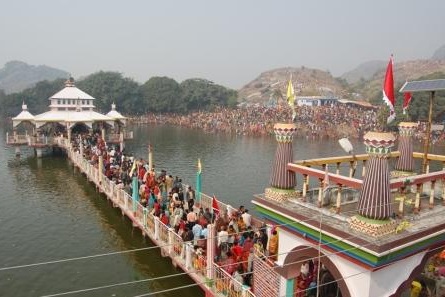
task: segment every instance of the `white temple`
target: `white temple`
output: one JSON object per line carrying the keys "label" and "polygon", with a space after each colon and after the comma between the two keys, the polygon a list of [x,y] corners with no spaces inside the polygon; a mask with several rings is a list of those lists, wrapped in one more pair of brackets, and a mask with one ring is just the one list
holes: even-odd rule
{"label": "white temple", "polygon": [[[65,82],[65,87],[61,90],[49,98],[50,103],[49,107],[49,111],[36,115],[32,115],[27,109],[27,105],[23,103],[21,113],[12,119],[13,125],[13,135],[8,135],[7,140],[8,144],[17,146],[27,144],[34,147],[50,146],[52,142],[43,141],[42,135],[52,137],[46,131],[51,131],[51,133],[62,132],[70,139],[74,127],[79,126],[83,126],[83,130],[87,130],[91,132],[95,129],[101,131],[102,136],[107,142],[123,144],[124,139],[132,138],[132,133],[125,133],[126,118],[116,110],[116,105],[112,103],[112,110],[105,115],[94,111],[95,107],[94,102],[95,98],[76,87],[72,77]],[[20,135],[17,131],[20,125],[25,122],[30,123],[33,127],[32,136],[28,135],[28,130],[25,135]]]}

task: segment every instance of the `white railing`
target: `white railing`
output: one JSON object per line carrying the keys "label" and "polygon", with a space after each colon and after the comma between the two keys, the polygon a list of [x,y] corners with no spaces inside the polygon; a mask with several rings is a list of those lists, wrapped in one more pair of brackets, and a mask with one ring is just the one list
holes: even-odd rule
{"label": "white railing", "polygon": [[118,143],[123,141],[121,134],[107,134],[106,137],[106,142],[114,143]]}
{"label": "white railing", "polygon": [[153,235],[154,235],[155,227],[154,216],[148,211],[146,215],[146,229]]}
{"label": "white railing", "polygon": [[121,189],[119,190],[118,199],[118,204],[124,206],[125,204],[126,196],[127,192],[125,190]]}
{"label": "white railing", "polygon": [[281,277],[274,269],[275,263],[263,254],[256,250],[254,257],[253,264],[253,271],[254,271],[252,280],[254,284],[253,288],[255,294],[259,297],[268,297],[279,296],[279,293]]}
{"label": "white railing", "polygon": [[172,256],[174,257],[178,257],[182,258],[186,255],[183,253],[184,247],[185,249],[184,243],[181,237],[177,233],[173,232],[171,232],[172,234],[173,248],[173,252]]}
{"label": "white railing", "polygon": [[235,279],[226,271],[222,267],[217,265],[218,264],[213,264],[214,272],[214,286],[216,293],[221,294],[225,296],[232,297],[242,297],[255,296],[248,286],[243,285],[242,283]]}
{"label": "white railing", "polygon": [[135,201],[136,205],[135,219],[140,223],[138,224],[144,225],[144,207],[137,201]]}
{"label": "white railing", "polygon": [[163,243],[168,244],[169,240],[169,227],[164,224],[161,221],[159,224],[159,238]]}
{"label": "white railing", "polygon": [[124,136],[124,140],[130,140],[134,138],[133,135],[133,131],[125,131],[123,135],[124,135],[123,138]]}
{"label": "white railing", "polygon": [[29,140],[29,135],[18,135],[20,134],[11,135],[8,133],[7,132],[6,137],[7,144],[28,144]]}
{"label": "white railing", "polygon": [[207,275],[207,259],[204,255],[200,254],[199,255],[195,249],[193,249],[192,252],[192,264],[195,271],[197,273],[204,277],[208,276]]}
{"label": "white railing", "polygon": [[125,209],[128,209],[133,210],[133,200],[131,196],[131,195],[126,192],[124,192],[124,205]]}

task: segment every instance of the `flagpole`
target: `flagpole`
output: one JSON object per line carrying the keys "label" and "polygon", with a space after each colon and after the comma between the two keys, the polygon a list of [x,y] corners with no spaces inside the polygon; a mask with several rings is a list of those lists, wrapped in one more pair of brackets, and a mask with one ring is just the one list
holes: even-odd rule
{"label": "flagpole", "polygon": [[427,159],[428,157],[428,153],[430,144],[432,119],[432,114],[433,104],[435,93],[436,92],[432,90],[430,98],[429,111],[428,121],[427,125],[426,138],[424,144],[424,153],[422,167],[422,173],[426,173],[428,161]]}
{"label": "flagpole", "polygon": [[148,160],[149,170],[150,174],[153,168],[153,158],[152,147],[150,143],[148,146]]}
{"label": "flagpole", "polygon": [[196,176],[196,184],[195,188],[196,204],[200,206],[201,204],[201,200],[202,182],[201,178],[202,180],[201,174],[202,176],[202,167],[201,162],[199,157],[198,160],[198,168]]}

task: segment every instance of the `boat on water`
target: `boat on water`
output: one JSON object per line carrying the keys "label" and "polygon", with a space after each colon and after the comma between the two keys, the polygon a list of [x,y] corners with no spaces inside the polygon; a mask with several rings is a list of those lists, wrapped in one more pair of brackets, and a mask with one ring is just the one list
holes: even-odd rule
{"label": "boat on water", "polygon": [[[112,167],[100,152],[94,162],[86,158],[82,140],[79,145],[72,141],[72,129],[81,122],[66,124],[67,131],[53,137],[23,136],[16,132],[7,141],[18,146],[21,139],[27,140],[24,144],[36,147],[45,146],[62,149],[77,168],[117,207],[147,236],[160,247],[164,256],[171,258],[173,264],[180,267],[210,296],[401,296],[415,281],[428,284],[437,296],[442,296],[443,284],[441,269],[443,262],[441,255],[445,241],[445,220],[443,216],[445,200],[443,167],[445,156],[412,152],[412,136],[417,127],[416,123],[401,122],[399,126],[398,150],[392,152],[397,139],[392,133],[370,132],[364,135],[367,154],[294,161],[292,145],[295,124],[276,124],[274,130],[277,142],[277,148],[271,172],[270,183],[262,195],[255,195],[252,202],[260,216],[251,220],[252,229],[238,231],[247,242],[251,233],[264,232],[268,239],[263,247],[254,244],[234,262],[228,264],[229,250],[234,243],[225,241],[225,233],[219,233],[217,221],[212,218],[207,222],[207,238],[186,240],[145,202],[139,192],[140,187],[138,177],[130,175],[132,186],[130,193],[124,189],[122,180],[110,178],[108,170]],[[195,204],[189,210],[199,212],[201,208],[212,210],[215,217],[240,217],[242,210],[197,191]],[[426,172],[416,173],[415,160],[425,160]],[[99,141],[96,145],[102,153],[101,145],[107,139],[105,129]],[[341,167],[350,167],[349,174],[342,174]],[[148,156],[148,173],[153,169]],[[25,119],[15,118],[17,126]],[[433,171],[434,163],[438,163],[439,170]],[[240,269],[233,269],[234,264],[242,264]],[[394,168],[390,168],[392,158],[395,162]],[[189,187],[181,187],[185,193]]]}

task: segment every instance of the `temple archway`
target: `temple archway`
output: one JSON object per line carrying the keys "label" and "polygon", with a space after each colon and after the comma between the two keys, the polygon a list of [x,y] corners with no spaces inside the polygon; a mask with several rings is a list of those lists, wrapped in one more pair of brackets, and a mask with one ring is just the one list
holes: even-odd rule
{"label": "temple archway", "polygon": [[[427,264],[431,259],[439,255],[441,250],[442,249],[437,249],[437,247],[433,247],[427,252],[426,252],[418,266],[414,269],[413,270],[410,275],[404,282],[400,284],[399,288],[397,290],[391,297],[401,296],[403,292],[408,292],[411,286],[412,281],[421,278]],[[435,288],[441,290],[444,288],[440,287]],[[443,296],[438,294],[440,292],[436,292],[437,296]]]}
{"label": "temple archway", "polygon": [[340,272],[333,262],[323,253],[319,254],[318,250],[309,246],[302,245],[296,247],[289,252],[286,257],[283,264],[283,268],[279,268],[279,273],[284,277],[288,279],[295,279],[294,290],[294,296],[298,296],[297,291],[297,283],[303,263],[304,264],[314,260],[316,266],[319,258],[320,260],[320,267],[322,267],[319,281],[316,283],[324,286],[319,287],[319,297],[329,297],[333,296],[338,297],[351,297],[349,290]]}
{"label": "temple archway", "polygon": [[84,123],[77,123],[73,125],[71,129],[72,134],[88,134],[89,132],[89,127]]}

